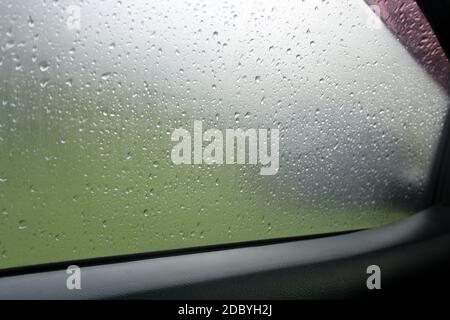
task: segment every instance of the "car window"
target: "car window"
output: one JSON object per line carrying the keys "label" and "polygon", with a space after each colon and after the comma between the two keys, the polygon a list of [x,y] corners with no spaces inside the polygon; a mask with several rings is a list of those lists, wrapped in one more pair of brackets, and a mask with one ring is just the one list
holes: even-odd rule
{"label": "car window", "polygon": [[442,83],[411,50],[392,24],[384,24],[364,1],[156,1],[53,1],[3,0],[0,16],[0,268],[178,248],[372,228],[402,219],[427,205],[427,187],[449,99]]}

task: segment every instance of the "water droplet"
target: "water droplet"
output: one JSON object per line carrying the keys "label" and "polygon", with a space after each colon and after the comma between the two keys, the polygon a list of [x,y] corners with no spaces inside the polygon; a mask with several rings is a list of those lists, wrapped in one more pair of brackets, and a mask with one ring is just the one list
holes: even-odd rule
{"label": "water droplet", "polygon": [[33,19],[32,19],[31,15],[29,15],[28,20],[28,26],[31,28],[33,28],[35,24]]}
{"label": "water droplet", "polygon": [[45,88],[48,84],[49,83],[49,79],[47,78],[43,79],[40,81],[40,86],[41,88]]}
{"label": "water droplet", "polygon": [[27,228],[27,224],[25,220],[21,220],[20,219],[18,228],[21,230],[23,230]]}
{"label": "water droplet", "polygon": [[48,71],[48,70],[50,66],[48,62],[49,61],[44,60],[39,63],[39,67],[42,72],[44,72]]}
{"label": "water droplet", "polygon": [[237,123],[239,123],[239,116],[240,116],[239,112],[235,112],[234,116],[236,124]]}
{"label": "water droplet", "polygon": [[105,81],[109,79],[111,76],[111,72],[106,72],[101,75],[102,80],[106,80]]}

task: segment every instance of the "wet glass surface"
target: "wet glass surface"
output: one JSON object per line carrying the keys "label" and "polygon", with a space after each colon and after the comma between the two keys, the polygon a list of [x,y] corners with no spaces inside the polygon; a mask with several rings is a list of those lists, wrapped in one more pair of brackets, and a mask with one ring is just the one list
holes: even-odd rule
{"label": "wet glass surface", "polygon": [[[0,268],[49,262],[222,243],[302,235],[375,227],[401,219],[423,207],[433,159],[449,101],[447,93],[383,24],[373,23],[374,16],[363,1],[192,1],[86,1],[76,5],[68,1],[3,1],[0,16]],[[276,128],[280,130],[280,165],[276,175],[262,176],[258,165],[175,165],[170,158],[172,148],[171,133],[181,127],[192,133],[194,120],[201,120],[205,129],[250,128]]]}

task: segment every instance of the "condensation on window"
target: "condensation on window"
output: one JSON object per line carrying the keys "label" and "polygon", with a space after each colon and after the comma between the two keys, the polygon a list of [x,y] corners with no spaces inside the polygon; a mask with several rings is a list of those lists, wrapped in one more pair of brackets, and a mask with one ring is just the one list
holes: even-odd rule
{"label": "condensation on window", "polygon": [[[375,227],[399,220],[426,206],[432,165],[449,102],[447,92],[384,24],[372,23],[376,16],[363,1],[265,1],[261,0],[213,1],[67,1],[2,0],[0,23],[0,268],[67,260],[261,239],[306,235]],[[175,165],[171,159],[171,132],[180,127],[192,132],[194,121],[202,121],[204,129],[263,128],[280,129],[279,170],[275,175],[261,176],[258,165]]]}

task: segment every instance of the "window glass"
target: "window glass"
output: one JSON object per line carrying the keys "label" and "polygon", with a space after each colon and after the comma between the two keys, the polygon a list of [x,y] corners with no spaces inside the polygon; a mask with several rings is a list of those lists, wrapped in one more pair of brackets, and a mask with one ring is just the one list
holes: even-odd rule
{"label": "window glass", "polygon": [[[448,95],[440,83],[363,1],[266,1],[258,0],[224,1],[65,1],[2,0],[0,19],[0,268],[77,259],[253,240],[315,234],[375,227],[403,218],[427,205],[426,193],[435,152],[449,100]],[[205,150],[211,141],[218,143],[211,157],[239,156],[244,147],[245,163],[210,163]],[[227,149],[227,129],[251,130],[246,144]],[[215,133],[209,142],[196,139],[199,126],[203,138]],[[193,148],[176,149],[183,141]],[[266,160],[260,153],[267,142]]]}

